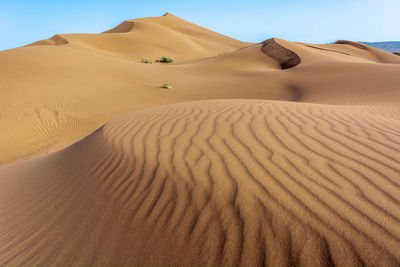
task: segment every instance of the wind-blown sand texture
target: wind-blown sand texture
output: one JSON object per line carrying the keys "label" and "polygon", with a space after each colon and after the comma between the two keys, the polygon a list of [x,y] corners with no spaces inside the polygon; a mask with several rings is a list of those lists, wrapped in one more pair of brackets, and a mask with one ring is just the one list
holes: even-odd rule
{"label": "wind-blown sand texture", "polygon": [[[0,265],[17,266],[116,265],[305,266],[398,266],[400,262],[400,57],[362,44],[345,41],[323,45],[296,43],[274,38],[259,44],[242,43],[168,14],[164,16],[127,21],[101,34],[62,34],[26,47],[0,52],[0,61],[5,63],[0,69],[0,126],[0,236]],[[141,58],[158,58],[169,55],[177,60],[172,64],[141,64]],[[172,83],[173,89],[160,88],[163,83]]]}

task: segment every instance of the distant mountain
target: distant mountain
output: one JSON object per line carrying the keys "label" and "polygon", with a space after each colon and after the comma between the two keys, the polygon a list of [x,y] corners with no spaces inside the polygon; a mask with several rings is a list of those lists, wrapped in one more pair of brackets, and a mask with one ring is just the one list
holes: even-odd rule
{"label": "distant mountain", "polygon": [[400,53],[400,41],[392,41],[388,42],[361,42],[361,43],[374,47],[390,52],[395,53]]}

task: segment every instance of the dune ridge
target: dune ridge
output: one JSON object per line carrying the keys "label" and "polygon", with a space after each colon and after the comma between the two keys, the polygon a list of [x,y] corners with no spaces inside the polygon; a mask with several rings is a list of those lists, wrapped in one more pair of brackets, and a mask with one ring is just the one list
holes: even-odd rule
{"label": "dune ridge", "polygon": [[368,50],[368,48],[363,44],[359,43],[346,40],[339,40],[334,43],[336,44],[343,44],[350,45],[363,50]]}
{"label": "dune ridge", "polygon": [[36,45],[56,45],[54,46],[64,45],[70,43],[65,38],[58,34],[57,34],[52,37],[46,40],[43,40],[35,42],[29,45],[35,46]]}
{"label": "dune ridge", "polygon": [[125,21],[123,22],[114,28],[111,29],[103,32],[104,33],[122,33],[131,32],[129,31],[133,30],[135,23],[131,21]]}
{"label": "dune ridge", "polygon": [[[147,109],[122,116],[108,123],[81,141],[62,151],[40,159],[20,163],[0,168],[0,203],[7,208],[2,210],[0,228],[1,235],[0,242],[3,252],[0,257],[0,265],[56,265],[137,264],[152,265],[163,264],[238,265],[355,266],[372,265],[397,266],[400,260],[400,202],[399,125],[398,117],[384,118],[372,108],[348,106],[338,111],[334,106],[254,100],[215,100],[182,103]],[[29,177],[37,177],[33,182]]]}

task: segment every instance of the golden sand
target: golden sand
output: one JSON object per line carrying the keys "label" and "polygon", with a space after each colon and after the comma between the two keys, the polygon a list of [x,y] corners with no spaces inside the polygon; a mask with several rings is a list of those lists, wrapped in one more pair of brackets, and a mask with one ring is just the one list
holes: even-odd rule
{"label": "golden sand", "polygon": [[[400,262],[400,57],[366,45],[345,41],[322,45],[290,42],[275,38],[259,44],[245,43],[211,31],[170,14],[160,17],[129,20],[102,34],[59,34],[28,46],[0,52],[0,205],[0,265],[19,266],[115,265],[286,266],[398,266]],[[163,56],[174,58],[174,63],[142,64],[141,59],[158,59]],[[162,88],[163,83],[172,85],[171,89]]]}

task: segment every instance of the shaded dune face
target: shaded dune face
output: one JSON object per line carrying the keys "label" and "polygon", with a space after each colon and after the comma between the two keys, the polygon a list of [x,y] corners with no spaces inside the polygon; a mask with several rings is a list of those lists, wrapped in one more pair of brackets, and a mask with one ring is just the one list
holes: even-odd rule
{"label": "shaded dune face", "polygon": [[262,42],[262,45],[261,50],[268,56],[274,59],[280,63],[282,69],[287,69],[292,68],[300,64],[301,60],[299,56],[294,52],[288,49],[276,42],[275,38],[272,38]]}
{"label": "shaded dune face", "polygon": [[30,45],[30,46],[43,45],[56,45],[54,46],[64,45],[69,43],[67,39],[58,34],[57,34],[52,37],[48,39],[44,40],[42,40],[35,42],[31,44]]}
{"label": "shaded dune face", "polygon": [[350,45],[363,50],[368,50],[367,46],[364,45],[360,43],[344,40],[339,40],[334,43],[336,44],[343,44]]}
{"label": "shaded dune face", "polygon": [[158,265],[179,264],[260,266],[265,265],[288,266],[361,266],[365,265],[396,266],[400,263],[400,213],[399,114],[389,112],[393,117],[384,117],[372,107],[343,106],[339,108],[335,106],[259,100],[215,100],[181,103],[134,112],[113,120],[84,139],[62,151],[45,157],[0,168],[0,248],[0,265],[69,265],[90,265],[131,264]]}
{"label": "shaded dune face", "polygon": [[123,22],[114,28],[111,29],[103,32],[104,33],[125,33],[133,30],[135,22],[127,21],[125,21]]}

